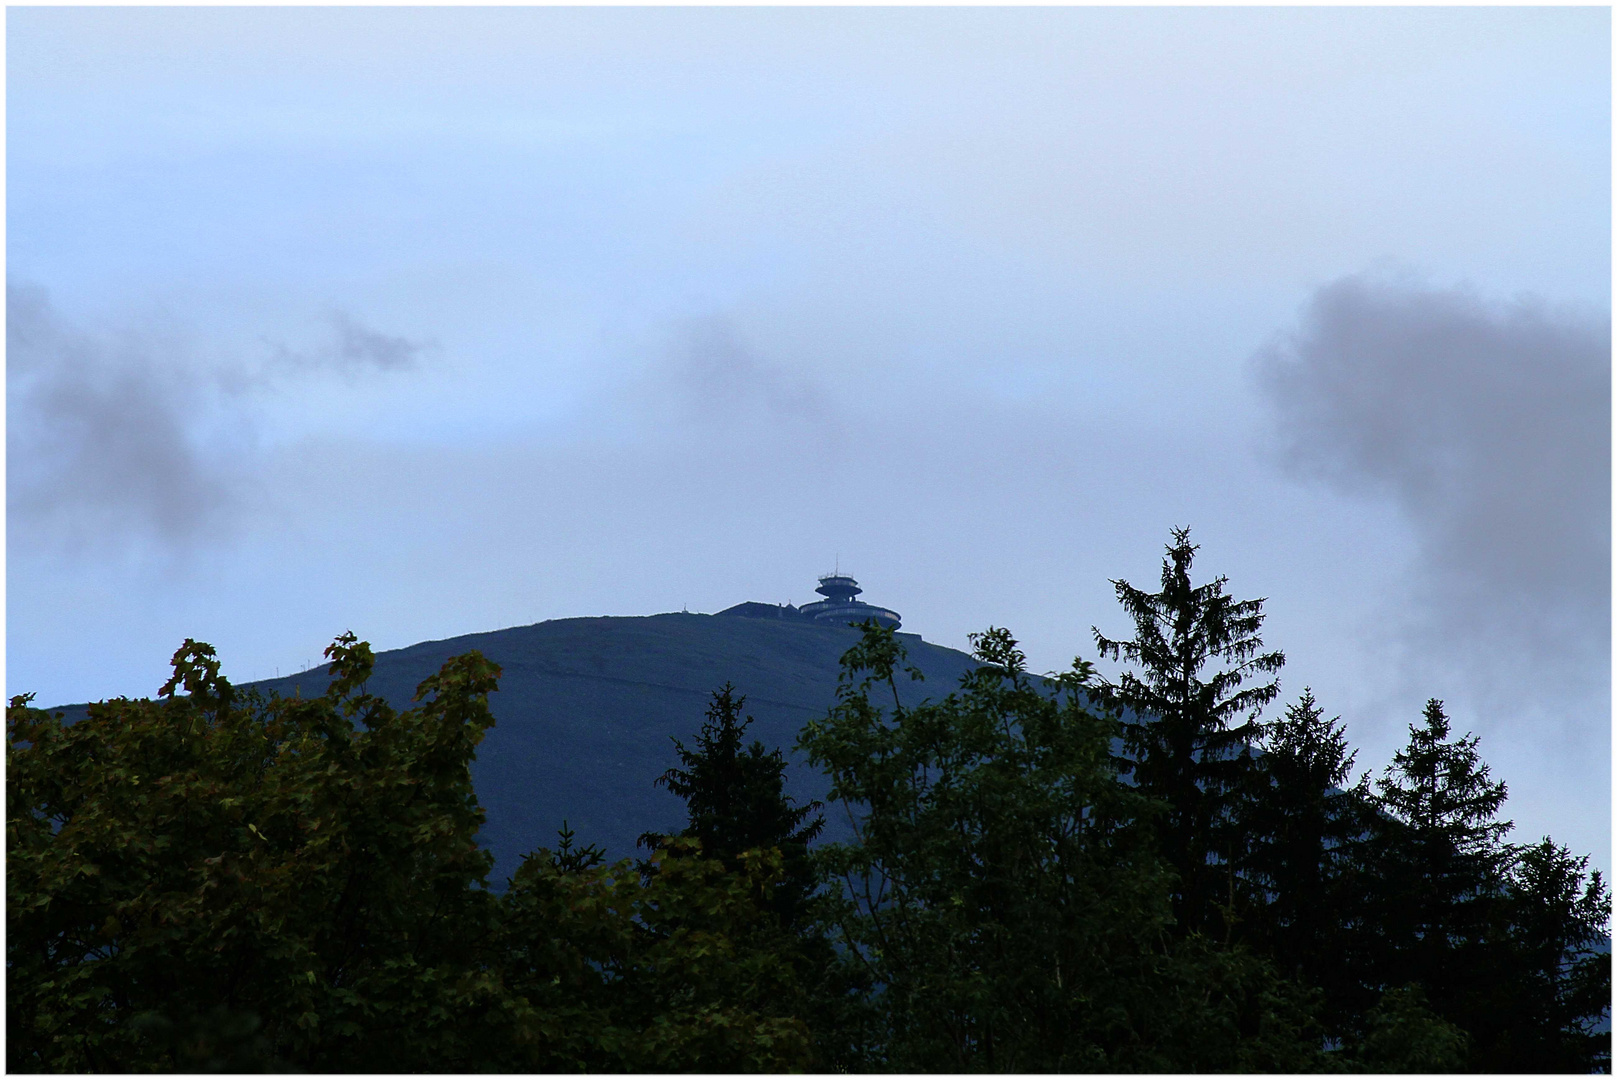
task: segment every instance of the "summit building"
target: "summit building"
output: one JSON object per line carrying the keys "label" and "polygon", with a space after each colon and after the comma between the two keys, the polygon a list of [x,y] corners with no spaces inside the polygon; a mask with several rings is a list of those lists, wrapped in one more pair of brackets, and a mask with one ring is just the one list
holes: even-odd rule
{"label": "summit building", "polygon": [[816,591],[826,599],[798,607],[788,604],[776,605],[753,602],[742,603],[717,613],[718,615],[806,621],[835,626],[855,626],[871,620],[884,627],[895,630],[901,626],[901,619],[897,612],[855,599],[863,590],[853,577],[835,573],[820,577]]}

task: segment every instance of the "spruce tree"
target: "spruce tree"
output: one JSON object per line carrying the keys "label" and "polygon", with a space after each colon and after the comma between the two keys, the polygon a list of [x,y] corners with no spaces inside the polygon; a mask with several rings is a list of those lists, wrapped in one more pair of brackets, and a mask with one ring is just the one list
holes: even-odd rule
{"label": "spruce tree", "polygon": [[1410,725],[1408,743],[1377,782],[1378,821],[1365,846],[1366,871],[1376,886],[1369,899],[1371,920],[1365,940],[1374,980],[1384,986],[1421,985],[1438,1015],[1471,1033],[1474,1054],[1484,1054],[1488,1035],[1498,1024],[1498,1009],[1488,1006],[1504,974],[1501,915],[1511,852],[1503,840],[1512,824],[1497,816],[1507,797],[1507,785],[1494,779],[1478,752],[1476,736],[1450,738],[1450,721],[1438,699],[1428,701],[1421,725]]}
{"label": "spruce tree", "polygon": [[1349,777],[1356,755],[1350,751],[1340,717],[1326,719],[1311,690],[1307,688],[1281,719],[1264,726],[1262,754],[1253,773],[1254,786],[1240,816],[1250,844],[1244,868],[1264,901],[1254,914],[1254,935],[1273,957],[1279,971],[1326,992],[1328,1017],[1339,1018],[1350,1005],[1351,989],[1345,981],[1342,960],[1346,947],[1346,931],[1353,914],[1351,850],[1366,826],[1367,780],[1351,791]]}
{"label": "spruce tree", "polygon": [[[655,781],[686,802],[687,824],[678,837],[699,842],[699,855],[718,861],[733,874],[744,875],[761,853],[778,852],[779,876],[758,899],[769,925],[759,932],[775,935],[774,953],[792,970],[796,988],[790,1001],[778,1003],[806,1023],[810,1036],[810,1067],[818,1071],[846,1071],[859,1068],[865,1007],[862,1000],[869,988],[861,974],[838,953],[826,935],[817,897],[821,875],[808,848],[825,827],[818,800],[800,806],[783,791],[787,763],[780,749],[768,749],[757,739],[746,745],[745,734],[753,719],[743,716],[744,699],[729,682],[714,694],[693,748],[674,740],[682,766],[670,769]],[[679,858],[682,848],[665,837],[646,833],[642,845],[663,848],[662,869],[642,864],[648,878],[667,871],[669,856]]]}
{"label": "spruce tree", "polygon": [[[823,829],[823,817],[813,816],[822,804],[816,801],[800,807],[783,791],[786,763],[780,749],[768,750],[760,740],[745,746],[744,735],[753,718],[741,716],[745,701],[729,683],[714,694],[693,749],[677,739],[673,740],[683,767],[671,768],[655,781],[686,802],[688,823],[678,835],[700,841],[702,854],[734,868],[744,851],[774,848],[781,852],[787,877],[772,897],[771,907],[788,923],[796,921],[817,884],[807,848]],[[640,839],[643,845],[654,847],[663,837],[648,833]]]}
{"label": "spruce tree", "polygon": [[1588,872],[1589,856],[1576,857],[1547,837],[1518,851],[1509,876],[1506,905],[1509,934],[1508,977],[1498,987],[1508,998],[1490,1037],[1489,1069],[1502,1072],[1610,1072],[1611,1030],[1596,1031],[1609,1014],[1611,1001],[1610,893],[1599,871]]}
{"label": "spruce tree", "polygon": [[1124,749],[1134,782],[1147,794],[1161,799],[1169,808],[1162,830],[1163,853],[1178,877],[1173,909],[1181,933],[1214,932],[1233,923],[1237,885],[1235,870],[1243,843],[1232,814],[1251,766],[1257,713],[1280,692],[1276,681],[1247,683],[1278,671],[1285,662],[1281,651],[1262,652],[1262,599],[1236,600],[1225,592],[1225,576],[1195,587],[1189,574],[1196,551],[1187,529],[1175,529],[1162,566],[1160,592],[1147,593],[1122,580],[1112,581],[1119,600],[1135,625],[1131,640],[1112,640],[1093,630],[1101,654],[1139,666],[1105,689],[1104,697],[1125,714]]}

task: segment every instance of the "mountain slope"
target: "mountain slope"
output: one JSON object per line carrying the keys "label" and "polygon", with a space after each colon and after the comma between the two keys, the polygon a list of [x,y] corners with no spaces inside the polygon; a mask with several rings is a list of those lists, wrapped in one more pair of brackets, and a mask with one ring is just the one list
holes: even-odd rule
{"label": "mountain slope", "polygon": [[[745,712],[756,719],[748,734],[785,751],[792,762],[787,789],[797,799],[824,798],[827,782],[791,751],[799,728],[834,703],[840,656],[859,639],[855,630],[776,619],[675,613],[650,616],[563,619],[419,644],[378,654],[369,689],[399,708],[407,707],[417,685],[450,657],[475,648],[502,667],[500,688],[490,701],[497,723],[480,747],[473,768],[476,790],[489,818],[480,838],[496,855],[495,883],[514,871],[522,854],[541,845],[552,846],[564,818],[577,833],[577,841],[599,843],[612,858],[634,854],[636,837],[648,830],[670,831],[683,825],[683,804],[653,782],[678,761],[671,738],[693,743],[713,691],[728,681],[746,698]],[[946,695],[973,664],[966,654],[926,643],[914,634],[899,634],[926,682],[900,681],[905,703]],[[250,684],[285,695],[324,693],[327,682],[322,666],[309,672]],[[847,821],[828,807],[826,838],[847,836]]]}

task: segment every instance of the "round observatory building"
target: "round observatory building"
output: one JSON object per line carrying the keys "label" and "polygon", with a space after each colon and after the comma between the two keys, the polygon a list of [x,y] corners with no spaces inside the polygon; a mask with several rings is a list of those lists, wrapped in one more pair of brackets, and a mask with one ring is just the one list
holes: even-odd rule
{"label": "round observatory building", "polygon": [[800,615],[819,623],[841,626],[856,625],[871,620],[884,627],[896,630],[901,624],[900,616],[894,611],[860,601],[854,598],[863,591],[854,578],[834,573],[820,577],[816,592],[826,597],[825,600],[804,605],[798,609]]}

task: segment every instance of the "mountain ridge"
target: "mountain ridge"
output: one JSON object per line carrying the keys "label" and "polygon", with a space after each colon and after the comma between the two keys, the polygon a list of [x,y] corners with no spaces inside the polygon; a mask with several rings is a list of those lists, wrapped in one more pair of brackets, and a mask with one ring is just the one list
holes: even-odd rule
{"label": "mountain ridge", "polygon": [[[793,750],[801,725],[834,705],[841,655],[859,640],[859,630],[820,623],[733,615],[674,612],[643,616],[588,616],[553,620],[433,640],[379,653],[366,689],[399,710],[409,707],[417,686],[452,656],[476,649],[502,668],[499,689],[489,697],[496,723],[480,746],[472,768],[474,787],[488,818],[478,840],[496,856],[491,882],[500,886],[528,851],[553,845],[564,819],[576,835],[575,843],[598,843],[611,859],[634,855],[636,839],[645,831],[675,831],[684,824],[683,803],[654,782],[678,761],[673,739],[692,745],[714,691],[729,682],[746,700],[744,713],[755,718],[747,737],[781,749],[788,759],[787,793],[800,801],[824,799],[830,783]],[[925,682],[898,681],[900,698],[907,706],[949,694],[976,664],[967,654],[900,632],[912,663],[925,674]],[[304,672],[240,685],[285,696],[323,694],[330,680],[323,664]],[[826,840],[852,835],[846,816],[826,809]],[[86,705],[54,708],[74,719]]]}

